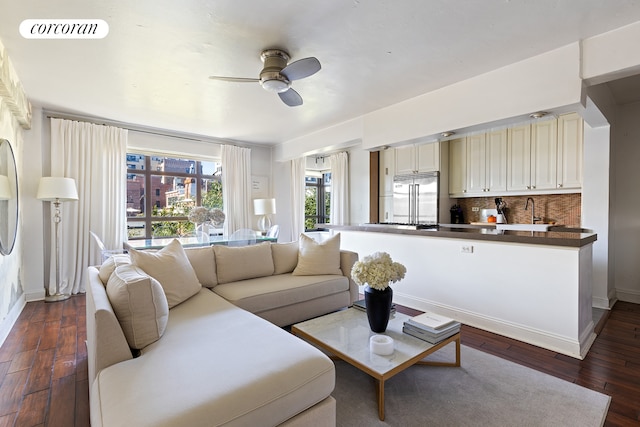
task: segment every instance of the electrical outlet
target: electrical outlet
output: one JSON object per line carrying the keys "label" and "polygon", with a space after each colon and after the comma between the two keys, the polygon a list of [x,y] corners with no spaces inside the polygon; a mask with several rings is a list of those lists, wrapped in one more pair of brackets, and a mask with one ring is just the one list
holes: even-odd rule
{"label": "electrical outlet", "polygon": [[463,245],[461,248],[461,252],[463,253],[467,253],[469,254],[473,253],[473,249],[474,249],[472,245]]}
{"label": "electrical outlet", "polygon": [[472,212],[479,212],[479,207],[472,207]]}

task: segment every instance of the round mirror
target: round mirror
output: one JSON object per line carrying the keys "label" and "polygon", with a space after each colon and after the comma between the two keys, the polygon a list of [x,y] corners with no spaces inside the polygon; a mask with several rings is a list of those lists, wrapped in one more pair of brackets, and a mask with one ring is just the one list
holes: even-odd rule
{"label": "round mirror", "polygon": [[12,148],[9,141],[0,138],[0,254],[5,255],[10,254],[14,246],[17,233],[18,219],[18,193],[17,174],[15,160]]}

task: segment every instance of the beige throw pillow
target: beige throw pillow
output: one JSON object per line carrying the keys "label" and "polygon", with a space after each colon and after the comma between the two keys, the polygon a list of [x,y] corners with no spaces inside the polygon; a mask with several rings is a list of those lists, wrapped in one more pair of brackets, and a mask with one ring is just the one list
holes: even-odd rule
{"label": "beige throw pillow", "polygon": [[166,328],[169,310],[167,300],[159,283],[140,269],[130,264],[126,264],[116,268],[108,280],[106,290],[108,297],[130,347],[136,349],[141,349],[161,338]]}
{"label": "beige throw pillow", "polygon": [[214,245],[218,282],[221,284],[242,280],[273,275],[274,271],[274,266],[270,244],[267,242],[264,243],[239,247],[230,247],[222,245]]}
{"label": "beige throw pillow", "polygon": [[271,244],[274,266],[274,275],[289,273],[293,271],[296,268],[298,260],[298,242],[283,243],[275,243]]}
{"label": "beige throw pillow", "polygon": [[130,251],[131,260],[133,264],[139,267],[146,273],[157,280],[163,288],[165,294],[170,308],[174,307],[197,293],[201,290],[201,285],[198,280],[197,276],[186,255],[182,246],[175,238],[172,242],[157,252],[143,251],[132,249]]}
{"label": "beige throw pillow", "polygon": [[105,286],[114,270],[120,265],[131,264],[131,260],[128,254],[117,254],[111,256],[105,260],[99,269],[99,276],[101,280]]}
{"label": "beige throw pillow", "polygon": [[215,259],[214,250],[210,245],[205,247],[199,247],[185,248],[185,253],[189,261],[192,266],[201,285],[210,288],[214,287],[218,284],[217,280]]}
{"label": "beige throw pillow", "polygon": [[339,233],[320,243],[302,233],[300,237],[299,246],[298,263],[292,274],[295,275],[343,275],[340,266],[340,235]]}

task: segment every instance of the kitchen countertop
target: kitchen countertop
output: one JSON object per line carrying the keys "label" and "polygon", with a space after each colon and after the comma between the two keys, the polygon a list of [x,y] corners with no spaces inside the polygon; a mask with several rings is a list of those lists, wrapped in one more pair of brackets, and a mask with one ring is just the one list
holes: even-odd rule
{"label": "kitchen countertop", "polygon": [[562,227],[555,227],[550,231],[542,232],[499,230],[464,224],[457,225],[453,224],[443,224],[435,228],[418,230],[398,229],[379,224],[340,225],[318,224],[318,227],[338,231],[342,230],[387,233],[440,238],[455,238],[460,239],[515,243],[575,247],[581,247],[592,243],[597,240],[597,234],[590,232],[579,232],[580,229],[568,229],[562,232]]}

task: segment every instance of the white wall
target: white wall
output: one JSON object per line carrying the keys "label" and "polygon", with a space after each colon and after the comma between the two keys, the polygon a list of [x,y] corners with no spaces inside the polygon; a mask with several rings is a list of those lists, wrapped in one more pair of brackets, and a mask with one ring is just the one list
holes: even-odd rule
{"label": "white wall", "polygon": [[614,179],[612,190],[614,194],[614,203],[612,211],[612,239],[615,243],[612,255],[615,262],[614,271],[614,278],[618,299],[636,303],[640,303],[640,198],[638,194],[638,183],[640,183],[640,120],[640,103],[619,107],[614,131],[615,137],[615,144],[613,148],[612,160]]}

